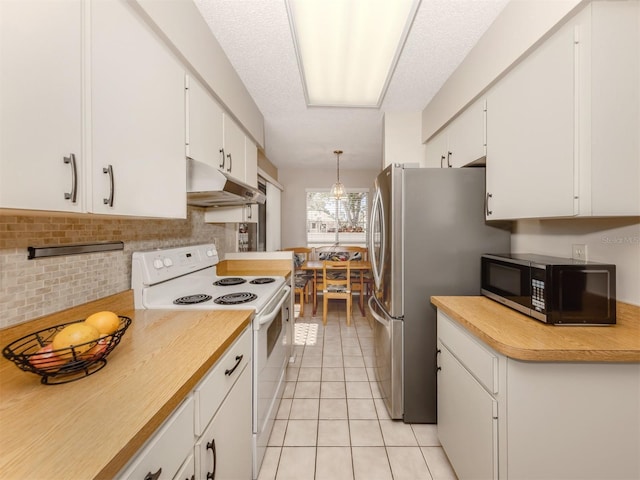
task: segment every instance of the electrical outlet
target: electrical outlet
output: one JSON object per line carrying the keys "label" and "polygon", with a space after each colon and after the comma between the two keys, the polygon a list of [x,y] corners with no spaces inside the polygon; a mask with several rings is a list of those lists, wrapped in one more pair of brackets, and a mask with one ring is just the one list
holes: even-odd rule
{"label": "electrical outlet", "polygon": [[586,261],[587,259],[587,245],[585,244],[573,244],[572,247],[572,258],[576,260]]}

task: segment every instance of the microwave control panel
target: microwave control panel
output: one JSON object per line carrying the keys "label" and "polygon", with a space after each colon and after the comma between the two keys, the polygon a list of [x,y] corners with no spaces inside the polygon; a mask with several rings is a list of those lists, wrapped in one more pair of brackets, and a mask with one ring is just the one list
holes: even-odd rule
{"label": "microwave control panel", "polygon": [[545,312],[545,285],[546,269],[542,268],[531,268],[531,296],[532,308],[538,312]]}
{"label": "microwave control panel", "polygon": [[543,280],[532,279],[531,292],[532,290],[532,305],[536,311],[543,312],[545,309],[545,295],[544,297],[545,284]]}

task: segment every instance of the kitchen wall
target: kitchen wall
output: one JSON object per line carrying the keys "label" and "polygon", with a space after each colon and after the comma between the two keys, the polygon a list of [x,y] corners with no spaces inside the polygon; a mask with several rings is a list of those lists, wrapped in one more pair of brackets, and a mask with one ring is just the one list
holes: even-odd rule
{"label": "kitchen wall", "polygon": [[535,253],[571,258],[572,244],[585,244],[587,248],[588,260],[616,264],[617,280],[617,299],[622,302],[640,305],[640,217],[622,217],[620,218],[581,218],[562,220],[522,220],[515,223],[511,247],[513,252],[522,253]]}
{"label": "kitchen wall", "polygon": [[[285,186],[281,199],[282,207],[282,231],[281,242],[282,248],[304,246],[306,245],[306,188],[324,188],[329,189],[336,180],[335,164],[328,164],[327,169],[292,169],[278,168],[278,181]],[[373,183],[380,170],[346,170],[340,169],[340,181],[348,188],[369,188],[373,194]],[[369,204],[372,198],[370,194],[369,199]]]}
{"label": "kitchen wall", "polygon": [[[204,224],[204,209],[189,207],[187,220],[168,220],[117,218],[102,216],[72,216],[0,212],[0,323],[0,328],[23,322],[54,312],[129,289],[131,272],[131,253],[139,250],[215,242],[221,256],[227,252],[236,251],[236,224]],[[27,246],[46,246],[98,242],[104,241],[124,241],[124,251],[85,254],[27,260]]]}

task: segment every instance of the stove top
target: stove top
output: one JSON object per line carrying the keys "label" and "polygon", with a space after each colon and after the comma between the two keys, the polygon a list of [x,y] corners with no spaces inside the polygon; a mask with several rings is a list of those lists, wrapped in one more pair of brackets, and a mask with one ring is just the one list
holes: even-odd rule
{"label": "stove top", "polygon": [[284,277],[246,276],[217,276],[216,271],[218,256],[214,245],[200,245],[196,246],[134,253],[132,259],[132,287],[134,294],[136,308],[159,309],[252,309],[259,313],[286,283]]}

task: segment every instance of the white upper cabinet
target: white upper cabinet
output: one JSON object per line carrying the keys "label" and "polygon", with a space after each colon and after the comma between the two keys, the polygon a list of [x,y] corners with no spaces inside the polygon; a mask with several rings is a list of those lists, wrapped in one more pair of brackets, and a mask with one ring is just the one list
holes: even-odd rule
{"label": "white upper cabinet", "polygon": [[257,148],[228,113],[224,111],[209,92],[194,78],[187,76],[186,81],[187,112],[186,133],[186,140],[187,156],[195,160],[203,162],[215,167],[239,180],[252,186],[257,186]]}
{"label": "white upper cabinet", "polygon": [[574,150],[576,97],[575,73],[577,45],[574,41],[574,22],[564,27],[545,42],[501,80],[487,95],[487,219],[570,216],[575,214],[574,189],[575,154]]}
{"label": "white upper cabinet", "polygon": [[485,157],[486,153],[486,103],[484,97],[470,105],[443,130],[429,140],[426,145],[427,151],[427,163],[429,167],[458,168]]}
{"label": "white upper cabinet", "polygon": [[93,187],[92,211],[96,213],[177,218],[186,218],[186,190],[184,69],[165,45],[127,2],[98,0],[91,3],[91,137],[93,173],[92,179]]}
{"label": "white upper cabinet", "polygon": [[220,169],[224,169],[223,130],[223,110],[214,99],[196,79],[187,76],[186,81],[187,111],[187,156],[193,159],[210,165]]}
{"label": "white upper cabinet", "polygon": [[81,179],[85,169],[82,136],[82,67],[82,24],[83,6],[80,0],[60,2],[1,0],[0,8],[0,208],[9,208],[79,212],[83,211],[84,183]]}
{"label": "white upper cabinet", "polygon": [[639,74],[640,54],[640,2],[621,2],[596,1],[589,4],[518,64],[487,93],[487,219],[547,218],[552,217],[640,215],[640,135],[640,79]]}
{"label": "white upper cabinet", "polygon": [[184,70],[168,49],[128,2],[121,0],[67,1],[0,1],[2,129],[0,167],[0,208],[6,208],[176,218],[186,218],[186,164],[184,156]]}
{"label": "white upper cabinet", "polygon": [[243,132],[234,120],[229,115],[225,113],[224,118],[224,149],[225,161],[224,168],[225,172],[246,183],[245,152],[245,136]]}

